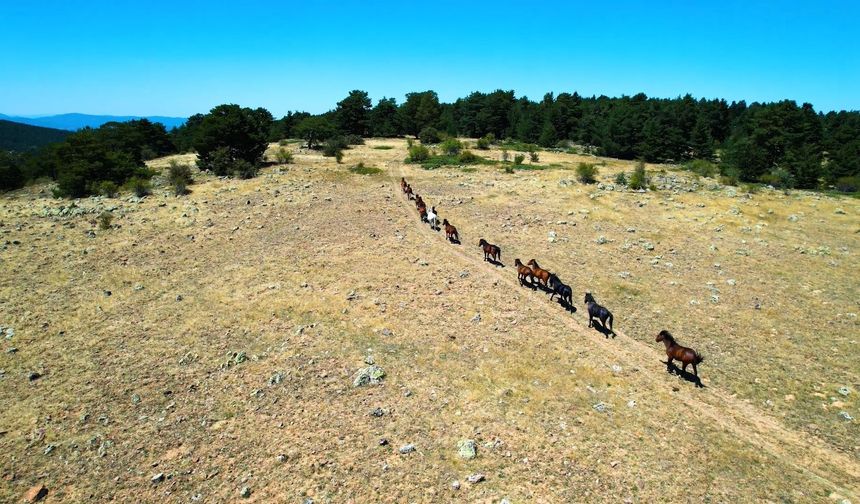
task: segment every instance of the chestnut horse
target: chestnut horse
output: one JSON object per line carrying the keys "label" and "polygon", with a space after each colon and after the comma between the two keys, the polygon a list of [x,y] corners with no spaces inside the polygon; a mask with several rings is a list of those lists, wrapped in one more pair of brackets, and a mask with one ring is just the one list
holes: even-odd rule
{"label": "chestnut horse", "polygon": [[664,342],[667,356],[668,356],[667,368],[671,370],[673,360],[679,360],[682,364],[682,370],[686,373],[686,367],[690,364],[692,364],[695,377],[698,381],[697,364],[701,363],[704,359],[701,355],[694,350],[677,344],[673,336],[666,330],[661,330],[655,341],[660,342]]}
{"label": "chestnut horse", "polygon": [[535,278],[531,268],[525,265],[517,258],[514,263],[517,268],[518,276],[521,285],[525,285],[525,282],[528,277],[529,280],[529,284],[533,286]]}
{"label": "chestnut horse", "polygon": [[548,281],[550,276],[550,272],[541,268],[538,264],[535,259],[531,259],[526,265],[530,266],[534,277],[543,283],[544,287],[548,288]]}
{"label": "chestnut horse", "polygon": [[401,189],[404,193],[406,192],[406,188],[408,185],[404,177],[401,177],[400,185]]}
{"label": "chestnut horse", "polygon": [[450,224],[447,219],[443,219],[442,225],[444,226],[445,230],[446,238],[453,243],[455,241],[459,244],[459,236],[456,227]]}
{"label": "chestnut horse", "polygon": [[427,222],[427,211],[426,206],[422,206],[418,208],[419,216],[422,222]]}
{"label": "chestnut horse", "polygon": [[492,261],[499,262],[501,258],[501,250],[498,246],[488,243],[485,239],[481,238],[479,241],[478,246],[482,247],[484,254],[484,260],[489,262],[492,258]]}
{"label": "chestnut horse", "polygon": [[404,189],[404,192],[407,196],[408,200],[410,200],[414,199],[414,195],[411,186],[407,183]]}

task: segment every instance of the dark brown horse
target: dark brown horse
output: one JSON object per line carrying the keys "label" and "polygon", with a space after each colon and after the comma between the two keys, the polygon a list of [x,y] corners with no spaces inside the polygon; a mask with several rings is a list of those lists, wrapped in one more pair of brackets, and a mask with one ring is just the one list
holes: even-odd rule
{"label": "dark brown horse", "polygon": [[414,195],[411,186],[407,183],[406,188],[405,186],[404,193],[406,194],[408,199],[410,200],[414,199]]}
{"label": "dark brown horse", "polygon": [[404,193],[406,192],[406,188],[408,185],[404,177],[401,177],[400,185],[401,189]]}
{"label": "dark brown horse", "polygon": [[518,258],[514,260],[516,268],[517,266],[518,278],[522,286],[524,285],[527,278],[529,279],[529,284],[532,285],[534,284],[535,278],[531,268],[525,265]]}
{"label": "dark brown horse", "polygon": [[456,227],[450,224],[447,219],[443,219],[442,224],[445,230],[446,237],[449,241],[453,242],[455,241],[459,244],[459,236]]}
{"label": "dark brown horse", "polygon": [[541,268],[538,264],[535,259],[531,259],[526,265],[530,266],[533,274],[533,277],[537,278],[541,282],[542,282],[544,287],[548,288],[548,281],[550,276],[550,272]]}
{"label": "dark brown horse", "polygon": [[667,368],[671,369],[673,360],[679,360],[682,364],[682,370],[686,373],[686,367],[690,364],[692,364],[695,377],[698,381],[697,365],[705,359],[694,350],[677,344],[673,336],[666,330],[661,330],[656,339],[657,342],[664,342],[667,356],[668,356]]}
{"label": "dark brown horse", "polygon": [[[597,303],[591,293],[586,292],[584,301],[588,309],[589,321],[588,327],[593,327],[593,320],[595,317],[599,319],[602,326],[609,330],[610,334],[615,334],[612,328],[613,316],[609,310]],[[607,333],[607,338],[610,336]]]}
{"label": "dark brown horse", "polygon": [[485,239],[481,238],[478,244],[483,249],[484,255],[484,261],[490,261],[499,262],[501,258],[501,250],[498,246],[488,243]]}
{"label": "dark brown horse", "polygon": [[422,206],[418,208],[419,215],[422,222],[427,222],[427,211],[426,206]]}
{"label": "dark brown horse", "polygon": [[416,208],[420,209],[421,207],[425,207],[426,209],[426,205],[423,199],[420,195],[416,194],[415,195],[415,200]]}

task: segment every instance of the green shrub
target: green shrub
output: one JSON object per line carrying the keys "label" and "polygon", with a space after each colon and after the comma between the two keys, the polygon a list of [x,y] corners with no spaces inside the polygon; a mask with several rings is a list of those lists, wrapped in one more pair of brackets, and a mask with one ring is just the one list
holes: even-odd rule
{"label": "green shrub", "polygon": [[637,190],[645,189],[648,184],[648,177],[646,173],[644,163],[640,161],[636,165],[633,172],[629,178],[628,186],[632,189]]}
{"label": "green shrub", "polygon": [[257,175],[259,168],[256,164],[247,161],[243,159],[239,159],[234,162],[234,169],[233,174],[243,179],[249,179],[254,177]]}
{"label": "green shrub", "polygon": [[188,192],[187,188],[192,182],[192,175],[190,166],[178,163],[174,160],[171,160],[168,170],[168,181],[174,187],[174,192],[177,196],[185,194]]}
{"label": "green shrub", "polygon": [[378,150],[389,150],[393,149],[393,147],[388,145],[377,145],[379,146],[374,146],[373,149]]}
{"label": "green shrub", "polygon": [[129,179],[124,185],[125,188],[130,190],[134,192],[137,197],[144,197],[151,193],[151,187],[150,182],[146,179],[138,176],[134,176]]}
{"label": "green shrub", "polygon": [[597,182],[596,177],[598,173],[597,167],[593,164],[588,163],[580,162],[577,167],[576,171],[578,179],[585,184],[592,184]]}
{"label": "green shrub", "polygon": [[709,161],[701,159],[696,159],[690,161],[683,165],[683,168],[700,176],[707,177],[713,177],[719,173],[717,165]]}
{"label": "green shrub", "polygon": [[99,229],[106,230],[110,229],[113,218],[113,214],[108,211],[103,211],[98,217],[98,225]]}
{"label": "green shrub", "polygon": [[408,150],[408,156],[407,160],[410,162],[420,162],[428,160],[430,157],[430,151],[426,146],[422,145],[412,145]]}
{"label": "green shrub", "polygon": [[516,166],[522,165],[525,159],[525,155],[519,153],[514,156],[514,165],[518,165]]}
{"label": "green shrub", "polygon": [[852,176],[848,177],[842,177],[836,180],[835,185],[836,190],[841,192],[850,193],[857,192],[860,188],[860,176]]}
{"label": "green shrub", "polygon": [[788,189],[795,187],[796,181],[793,175],[783,168],[777,168],[770,172],[760,177],[761,182],[771,185],[777,188]]}
{"label": "green shrub", "polygon": [[439,132],[435,128],[431,127],[426,127],[419,133],[418,137],[422,144],[428,145],[429,144],[438,144],[441,140],[441,136]]}
{"label": "green shrub", "polygon": [[507,173],[514,173],[514,168],[512,165],[508,164],[504,166],[504,171]]}
{"label": "green shrub", "polygon": [[335,136],[326,140],[323,146],[323,155],[327,157],[336,157],[338,152],[342,151],[344,149],[349,148],[345,137],[341,136]]}
{"label": "green shrub", "polygon": [[283,148],[279,148],[275,155],[276,161],[280,164],[287,164],[291,163],[293,159],[293,155],[292,151]]}
{"label": "green shrub", "polygon": [[364,138],[359,135],[353,134],[349,134],[345,136],[346,143],[351,146],[354,145],[364,145]]}
{"label": "green shrub", "polygon": [[535,163],[539,162],[539,153],[536,151],[530,151],[529,153],[530,161],[531,163]]}
{"label": "green shrub", "polygon": [[411,138],[407,138],[407,148],[409,148],[413,147],[414,143],[414,140]]}
{"label": "green shrub", "polygon": [[447,155],[455,155],[459,154],[463,147],[462,143],[455,138],[448,138],[443,141],[440,147],[443,153]]}
{"label": "green shrub", "polygon": [[759,192],[760,188],[757,184],[747,183],[748,184],[744,184],[743,189],[746,193],[751,194],[755,194]]}
{"label": "green shrub", "polygon": [[288,139],[282,139],[278,141],[278,145],[282,147],[286,147],[290,143]]}
{"label": "green shrub", "polygon": [[490,147],[491,143],[487,138],[486,136],[478,139],[476,143],[476,148],[480,150],[488,150]]}
{"label": "green shrub", "polygon": [[651,183],[650,185],[649,183],[648,189],[651,191],[657,191],[657,186],[655,184]]}
{"label": "green shrub", "polygon": [[116,196],[119,190],[119,186],[113,181],[106,180],[94,184],[93,186],[94,192],[103,196],[112,198]]}
{"label": "green shrub", "polygon": [[382,172],[382,170],[378,168],[365,166],[363,162],[359,162],[358,164],[354,166],[349,168],[349,171],[356,174],[365,175],[370,175],[377,174]]}
{"label": "green shrub", "polygon": [[481,158],[472,152],[468,150],[464,150],[459,154],[458,159],[460,163],[467,164],[472,164],[480,162]]}
{"label": "green shrub", "polygon": [[620,172],[616,175],[615,180],[615,184],[622,186],[624,186],[628,185],[628,181],[625,173],[624,172]]}

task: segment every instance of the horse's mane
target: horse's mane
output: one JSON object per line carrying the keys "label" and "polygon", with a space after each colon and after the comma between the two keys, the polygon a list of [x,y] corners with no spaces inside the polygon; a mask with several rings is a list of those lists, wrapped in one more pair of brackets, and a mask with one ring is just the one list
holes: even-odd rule
{"label": "horse's mane", "polygon": [[675,340],[672,334],[667,330],[663,330],[662,332],[661,330],[661,335],[666,339],[670,341],[675,342]]}

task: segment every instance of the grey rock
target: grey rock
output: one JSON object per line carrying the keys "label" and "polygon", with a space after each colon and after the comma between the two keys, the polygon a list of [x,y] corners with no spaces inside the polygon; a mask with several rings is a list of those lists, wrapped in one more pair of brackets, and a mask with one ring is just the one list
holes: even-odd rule
{"label": "grey rock", "polygon": [[370,365],[374,365],[375,363],[375,361],[372,355],[366,355],[364,359],[364,363]]}
{"label": "grey rock", "polygon": [[605,244],[609,241],[605,236],[601,235],[595,240],[595,243],[600,244]]}
{"label": "grey rock", "polygon": [[380,417],[384,416],[385,412],[381,407],[377,407],[370,412],[370,416],[375,417]]}
{"label": "grey rock", "polygon": [[845,210],[841,208],[837,208],[834,213],[837,214],[841,215],[845,215],[846,214]]}
{"label": "grey rock", "polygon": [[599,402],[593,405],[593,409],[601,413],[605,413],[608,409],[607,404],[606,406],[603,402]]}
{"label": "grey rock", "polygon": [[451,484],[452,491],[453,490],[458,490],[461,488],[461,484],[459,480],[454,480]]}
{"label": "grey rock", "polygon": [[474,459],[477,455],[476,450],[477,446],[474,440],[469,439],[465,439],[458,442],[458,454],[462,459],[469,460]]}
{"label": "grey rock", "polygon": [[478,483],[486,480],[486,478],[485,474],[481,473],[475,473],[473,474],[472,474],[467,477],[467,481],[472,484],[476,484]]}
{"label": "grey rock", "polygon": [[247,486],[243,486],[240,490],[239,495],[240,493],[240,497],[245,498],[249,498],[251,495],[251,489]]}
{"label": "grey rock", "polygon": [[469,272],[467,271],[462,271],[459,273],[459,277],[461,278],[465,278],[469,276]]}
{"label": "grey rock", "polygon": [[136,393],[132,395],[131,400],[133,404],[138,404],[142,401],[140,395],[136,394]]}
{"label": "grey rock", "polygon": [[384,328],[381,330],[381,334],[384,336],[389,337],[393,335],[393,333],[390,329],[386,328]]}
{"label": "grey rock", "polygon": [[353,376],[353,387],[359,387],[372,384],[378,384],[385,377],[385,373],[383,369],[375,364],[367,367],[359,369]]}
{"label": "grey rock", "polygon": [[402,454],[408,454],[416,451],[416,448],[414,444],[408,444],[399,448],[399,453]]}
{"label": "grey rock", "polygon": [[155,484],[162,482],[165,480],[165,474],[163,473],[157,473],[151,477],[151,482]]}
{"label": "grey rock", "polygon": [[792,214],[788,217],[789,222],[797,222],[799,219],[798,215]]}
{"label": "grey rock", "polygon": [[283,454],[279,454],[277,457],[277,461],[280,463],[285,463],[288,459],[287,455]]}
{"label": "grey rock", "polygon": [[355,290],[352,290],[347,294],[346,299],[349,300],[353,300],[358,298],[358,296]]}
{"label": "grey rock", "polygon": [[838,389],[838,393],[843,396],[848,396],[850,393],[850,391],[848,387],[843,386]]}
{"label": "grey rock", "polygon": [[138,283],[139,284],[135,284],[133,288],[134,291],[140,291],[144,289],[144,287],[142,284]]}
{"label": "grey rock", "polygon": [[554,231],[549,231],[548,234],[548,241],[551,243],[555,243],[557,240],[557,233]]}
{"label": "grey rock", "polygon": [[481,321],[481,317],[480,313],[476,313],[471,319],[470,321],[477,324],[478,323]]}
{"label": "grey rock", "polygon": [[268,384],[271,386],[281,384],[285,377],[283,373],[279,371],[276,372],[271,375],[270,379],[269,377]]}
{"label": "grey rock", "polygon": [[654,250],[655,247],[654,246],[651,242],[644,242],[642,245],[642,247],[646,250],[650,251]]}
{"label": "grey rock", "polygon": [[847,421],[851,421],[854,420],[854,417],[847,412],[845,411],[841,411],[839,414],[840,417]]}

